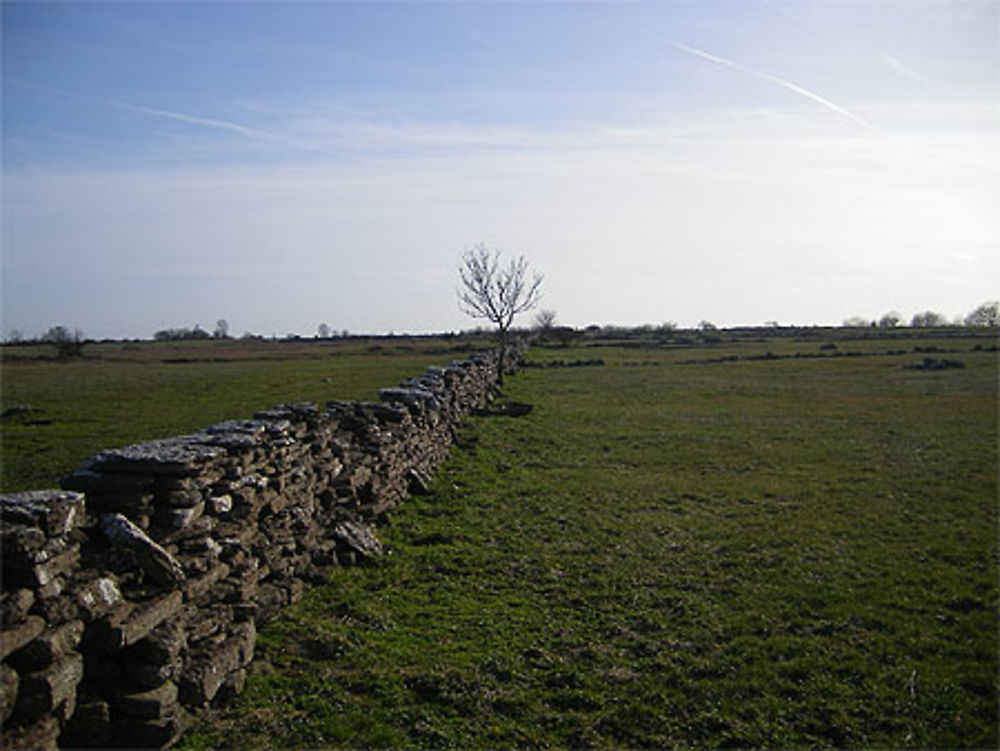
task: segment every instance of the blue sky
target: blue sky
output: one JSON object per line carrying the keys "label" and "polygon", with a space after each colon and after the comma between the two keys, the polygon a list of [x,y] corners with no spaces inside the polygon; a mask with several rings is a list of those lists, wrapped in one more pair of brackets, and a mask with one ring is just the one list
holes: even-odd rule
{"label": "blue sky", "polygon": [[229,321],[233,333],[312,334],[320,322],[357,332],[442,331],[472,326],[456,306],[457,267],[462,252],[480,240],[526,258],[545,275],[543,304],[568,325],[678,322],[835,324],[848,317],[933,309],[954,317],[1000,295],[999,4],[958,0],[748,0],[739,2],[562,3],[3,3],[3,330],[33,335],[59,323],[95,336],[150,336],[156,329]]}

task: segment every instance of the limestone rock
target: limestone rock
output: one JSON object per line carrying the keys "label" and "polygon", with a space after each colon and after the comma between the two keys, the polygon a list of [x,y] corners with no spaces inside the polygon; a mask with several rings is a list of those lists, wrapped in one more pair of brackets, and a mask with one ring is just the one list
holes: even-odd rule
{"label": "limestone rock", "polygon": [[333,530],[332,535],[347,550],[365,558],[380,556],[383,551],[383,546],[375,535],[371,526],[366,524],[347,521],[336,525]]}
{"label": "limestone rock", "polygon": [[14,715],[24,723],[34,723],[41,719],[62,703],[75,698],[76,688],[83,675],[83,657],[77,653],[71,653],[45,670],[21,675]]}
{"label": "limestone rock", "polygon": [[37,527],[50,537],[66,534],[84,519],[85,506],[83,494],[71,491],[42,490],[0,495],[0,515],[5,523],[21,524]]}
{"label": "limestone rock", "polygon": [[37,616],[29,616],[23,621],[14,627],[3,630],[0,634],[0,659],[5,659],[12,653],[20,649],[39,636],[45,629],[46,623],[44,619]]}
{"label": "limestone rock", "polygon": [[84,622],[79,620],[75,620],[45,631],[11,656],[8,661],[21,672],[40,670],[56,662],[79,645],[84,631]]}
{"label": "limestone rock", "polygon": [[165,550],[150,538],[137,526],[120,514],[109,514],[101,517],[100,522],[101,530],[112,544],[127,548],[136,553],[140,564],[149,575],[161,583],[173,586],[179,586],[184,582],[185,576],[179,563]]}
{"label": "limestone rock", "polygon": [[17,672],[5,664],[0,663],[0,723],[5,723],[10,718],[17,700],[19,677]]}

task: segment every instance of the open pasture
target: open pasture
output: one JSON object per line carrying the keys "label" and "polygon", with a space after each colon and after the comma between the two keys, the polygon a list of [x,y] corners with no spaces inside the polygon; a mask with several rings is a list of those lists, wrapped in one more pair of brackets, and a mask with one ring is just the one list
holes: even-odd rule
{"label": "open pasture", "polygon": [[282,402],[376,399],[377,390],[423,371],[427,365],[463,358],[486,343],[474,340],[399,337],[326,341],[242,340],[87,344],[83,358],[58,361],[52,348],[45,345],[3,347],[0,363],[0,408],[5,414],[2,424],[2,492],[57,486],[59,479],[78,467],[82,460],[102,449],[190,432],[226,419],[249,418],[254,412]]}
{"label": "open pasture", "polygon": [[[535,405],[528,416],[470,418],[429,496],[410,499],[381,533],[393,553],[367,568],[341,570],[261,632],[254,674],[236,704],[205,717],[182,742],[188,747],[985,747],[997,746],[997,359],[990,339],[838,342],[836,351],[814,342],[783,340],[721,343],[713,347],[616,347],[531,351],[533,361],[604,358],[604,366],[527,369],[506,385],[509,398]],[[926,356],[960,360],[966,367],[942,370],[906,369]]]}

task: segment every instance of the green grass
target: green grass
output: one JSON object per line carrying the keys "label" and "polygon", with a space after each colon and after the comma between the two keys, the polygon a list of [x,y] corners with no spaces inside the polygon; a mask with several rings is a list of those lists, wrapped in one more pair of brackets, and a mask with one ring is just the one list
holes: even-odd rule
{"label": "green grass", "polygon": [[[254,675],[234,707],[208,715],[183,741],[183,747],[723,747],[992,748],[997,746],[997,362],[995,353],[967,351],[975,342],[949,342],[968,367],[935,373],[905,370],[920,354],[677,365],[678,360],[733,354],[816,352],[818,344],[778,340],[708,349],[598,350],[606,367],[529,370],[508,382],[508,397],[536,405],[526,418],[470,418],[428,497],[409,499],[382,534],[393,553],[370,567],[341,570],[261,632]],[[588,359],[594,349],[533,351],[535,359]],[[840,349],[886,350],[885,342],[860,342]]]}
{"label": "green grass", "polygon": [[331,399],[376,399],[378,389],[421,373],[426,366],[468,357],[464,342],[429,339],[397,339],[330,342],[214,341],[165,343],[95,344],[86,346],[84,359],[53,360],[49,346],[4,347],[0,364],[0,410],[24,404],[31,411],[2,420],[0,492],[58,486],[59,479],[78,467],[82,460],[102,449],[191,432],[222,420],[248,418],[255,412],[281,402],[310,401],[322,404]]}

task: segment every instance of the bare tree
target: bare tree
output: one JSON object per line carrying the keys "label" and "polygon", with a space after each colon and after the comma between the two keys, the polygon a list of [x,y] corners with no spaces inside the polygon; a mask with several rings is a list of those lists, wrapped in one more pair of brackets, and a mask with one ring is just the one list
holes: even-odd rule
{"label": "bare tree", "polygon": [[486,319],[497,326],[499,342],[499,385],[503,385],[503,374],[509,330],[516,315],[534,308],[539,302],[542,276],[536,273],[528,280],[528,265],[523,256],[511,260],[505,265],[501,263],[501,251],[479,244],[464,254],[462,264],[459,268],[461,284],[458,293],[460,307],[469,317]]}
{"label": "bare tree", "polygon": [[219,319],[216,323],[216,326],[213,334],[213,338],[220,339],[224,339],[229,338],[229,325],[227,320],[223,319]]}
{"label": "bare tree", "polygon": [[324,323],[320,323],[318,326],[317,333],[318,337],[322,339],[327,339],[330,335],[330,328],[328,324]]}
{"label": "bare tree", "polygon": [[557,316],[556,311],[549,309],[543,309],[537,313],[534,320],[536,329],[543,337],[549,333],[553,328],[555,324]]}

